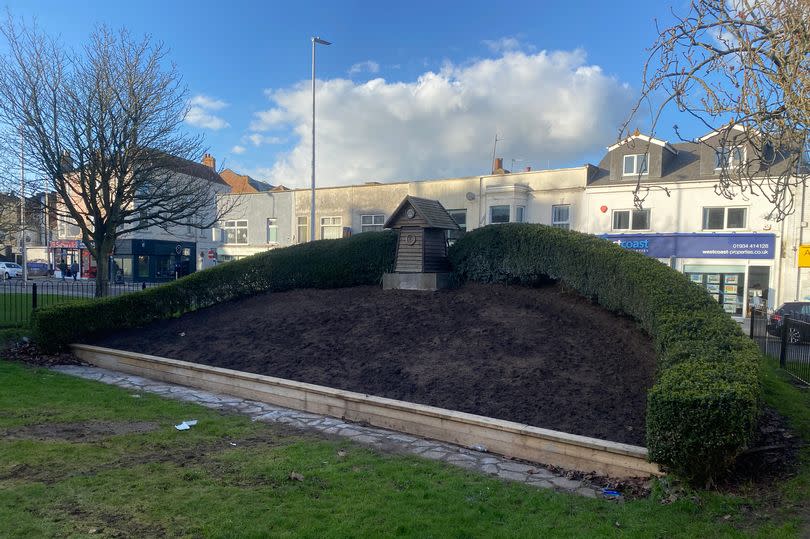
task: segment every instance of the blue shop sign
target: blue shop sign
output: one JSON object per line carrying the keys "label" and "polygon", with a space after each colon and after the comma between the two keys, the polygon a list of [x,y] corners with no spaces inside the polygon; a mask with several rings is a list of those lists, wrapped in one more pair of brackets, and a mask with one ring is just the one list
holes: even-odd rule
{"label": "blue shop sign", "polygon": [[702,233],[671,233],[669,234],[607,234],[599,236],[627,249],[639,252],[654,258],[710,258],[733,259],[774,259],[776,239],[775,234],[724,234]]}

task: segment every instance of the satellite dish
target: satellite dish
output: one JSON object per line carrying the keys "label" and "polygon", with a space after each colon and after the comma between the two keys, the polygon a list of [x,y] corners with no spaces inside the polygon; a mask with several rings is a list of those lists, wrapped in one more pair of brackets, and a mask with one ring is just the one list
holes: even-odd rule
{"label": "satellite dish", "polygon": [[468,201],[472,201],[475,200],[476,196],[475,193],[471,192],[467,192],[466,194],[466,198]]}

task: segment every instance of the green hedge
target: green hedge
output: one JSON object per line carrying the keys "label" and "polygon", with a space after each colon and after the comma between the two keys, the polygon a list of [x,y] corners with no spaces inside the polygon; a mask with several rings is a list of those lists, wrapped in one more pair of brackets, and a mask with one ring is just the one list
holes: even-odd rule
{"label": "green hedge", "polygon": [[35,341],[46,351],[56,350],[94,335],[110,331],[143,325],[153,321],[177,316],[190,311],[266,291],[280,291],[298,288],[333,288],[380,283],[383,272],[392,271],[396,239],[395,233],[389,232],[363,233],[348,239],[318,241],[265,252],[189,275],[173,282],[141,292],[126,294],[120,296],[61,304],[36,310],[32,316],[32,327]]}
{"label": "green hedge", "polygon": [[460,281],[498,282],[531,285],[550,279],[559,280],[610,310],[632,316],[652,337],[658,356],[658,377],[648,396],[647,421],[647,445],[652,460],[695,482],[705,482],[723,473],[750,441],[759,411],[760,386],[758,380],[759,349],[743,335],[739,327],[705,291],[682,274],[653,259],[593,236],[539,225],[505,224],[483,228],[468,233],[450,249],[451,262]]}

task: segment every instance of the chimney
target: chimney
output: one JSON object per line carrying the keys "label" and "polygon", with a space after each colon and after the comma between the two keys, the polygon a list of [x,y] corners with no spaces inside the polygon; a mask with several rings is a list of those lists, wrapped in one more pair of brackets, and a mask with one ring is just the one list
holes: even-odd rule
{"label": "chimney", "polygon": [[494,159],[493,168],[493,173],[503,173],[503,159],[502,157],[498,157]]}
{"label": "chimney", "polygon": [[530,166],[528,166],[525,168],[525,172],[530,172],[532,171],[532,167]]}
{"label": "chimney", "polygon": [[211,155],[209,153],[205,153],[202,159],[202,164],[212,169],[212,170],[216,170],[216,165],[215,158]]}
{"label": "chimney", "polygon": [[60,165],[63,171],[73,171],[73,165],[72,160],[70,154],[68,150],[63,150],[60,160]]}

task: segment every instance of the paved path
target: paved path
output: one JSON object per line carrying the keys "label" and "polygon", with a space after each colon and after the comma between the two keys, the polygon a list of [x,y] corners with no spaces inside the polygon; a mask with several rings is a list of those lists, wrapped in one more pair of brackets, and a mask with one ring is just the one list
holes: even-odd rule
{"label": "paved path", "polygon": [[281,423],[299,428],[317,431],[325,434],[344,437],[354,442],[379,449],[421,456],[428,459],[441,461],[463,468],[541,488],[547,488],[590,497],[602,497],[602,489],[583,481],[570,479],[541,467],[454,445],[383,429],[364,426],[329,417],[307,413],[227,395],[152,380],[96,367],[65,365],[54,367],[55,371],[120,387],[132,391],[154,393],[169,398],[197,403],[205,407],[236,412],[250,416],[252,420],[273,423]]}

